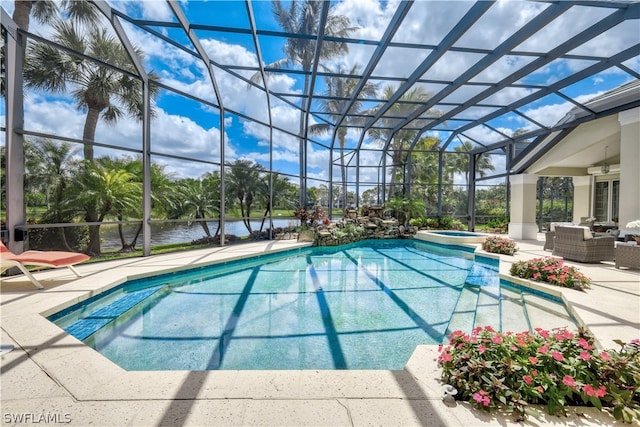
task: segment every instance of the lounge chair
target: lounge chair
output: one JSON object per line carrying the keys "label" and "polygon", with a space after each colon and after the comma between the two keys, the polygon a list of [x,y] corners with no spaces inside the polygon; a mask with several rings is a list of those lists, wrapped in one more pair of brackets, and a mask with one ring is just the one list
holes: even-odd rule
{"label": "lounge chair", "polygon": [[42,285],[26,268],[27,265],[49,267],[53,268],[68,267],[77,277],[81,277],[77,270],[72,266],[91,258],[88,255],[80,253],[61,251],[27,251],[17,255],[13,253],[0,241],[0,273],[12,267],[16,267],[21,270],[37,288],[42,289]]}
{"label": "lounge chair", "polygon": [[603,261],[613,261],[615,256],[614,252],[616,239],[612,235],[608,236],[594,237],[588,227],[574,226],[555,226],[555,232],[554,245],[552,254],[563,258],[569,260],[587,263],[597,263]]}

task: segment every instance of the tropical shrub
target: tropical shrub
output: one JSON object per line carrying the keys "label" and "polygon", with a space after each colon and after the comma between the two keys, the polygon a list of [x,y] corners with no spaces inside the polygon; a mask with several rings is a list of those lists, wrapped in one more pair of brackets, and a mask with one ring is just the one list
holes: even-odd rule
{"label": "tropical shrub", "polygon": [[294,216],[301,221],[301,226],[315,226],[317,221],[322,221],[326,217],[326,213],[324,211],[320,206],[316,206],[312,208],[308,208],[304,206],[300,206],[302,207],[298,207],[294,213]]}
{"label": "tropical shrub", "polygon": [[449,217],[432,218],[426,217],[418,217],[412,218],[409,222],[410,226],[415,226],[421,228],[425,228],[443,230],[460,230],[464,229],[462,222],[453,218]]}
{"label": "tropical shrub", "polygon": [[502,254],[513,255],[518,249],[516,244],[513,240],[506,238],[495,236],[490,236],[485,239],[482,245],[482,247],[485,251],[493,253]]}
{"label": "tropical shrub", "polygon": [[551,284],[569,288],[578,287],[590,287],[591,279],[580,272],[576,267],[564,265],[562,258],[548,257],[543,258],[537,258],[525,261],[520,261],[513,263],[510,269],[510,274],[513,276]]}
{"label": "tropical shrub", "polygon": [[504,410],[522,420],[529,414],[539,415],[529,404],[543,404],[550,415],[566,415],[566,405],[591,405],[597,408],[611,410],[615,418],[627,422],[640,419],[640,346],[638,340],[634,340],[630,346],[623,343],[620,351],[601,351],[594,347],[593,338],[580,329],[576,334],[563,327],[549,331],[538,328],[534,332],[500,333],[487,326],[473,329],[471,336],[459,330],[451,333],[449,345],[439,347],[438,365],[442,368],[442,382],[457,389],[456,399],[469,401],[474,406],[489,411],[496,409]]}

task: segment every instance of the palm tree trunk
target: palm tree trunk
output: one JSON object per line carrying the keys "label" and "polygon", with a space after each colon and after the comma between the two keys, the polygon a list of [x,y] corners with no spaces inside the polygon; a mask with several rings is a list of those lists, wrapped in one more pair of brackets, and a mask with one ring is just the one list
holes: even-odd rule
{"label": "palm tree trunk", "polygon": [[[94,157],[93,143],[100,111],[95,108],[89,108],[87,114],[83,131],[84,151],[84,159],[93,163]],[[100,255],[101,249],[99,225],[89,225],[89,242],[88,253],[95,256]],[[93,202],[92,204],[85,206],[86,217],[85,218],[87,222],[96,222],[98,218],[97,206]]]}
{"label": "palm tree trunk", "polygon": [[264,225],[265,222],[267,217],[270,212],[271,208],[270,209],[270,204],[271,203],[267,202],[267,206],[263,215],[259,231],[259,233],[262,233]]}
{"label": "palm tree trunk", "polygon": [[29,0],[19,1],[14,1],[14,12],[12,18],[17,25],[17,26],[25,31],[29,29],[29,25],[31,9],[34,2]]}
{"label": "palm tree trunk", "polygon": [[[211,236],[210,230],[206,221],[202,220],[204,221],[198,221],[201,226],[203,229],[207,238],[210,238]],[[195,217],[198,218],[204,219],[204,215],[199,215]]]}
{"label": "palm tree trunk", "polygon": [[[56,222],[61,223],[65,222],[62,211],[60,207],[62,202],[63,185],[58,185],[55,191],[55,214]],[[60,227],[58,232],[63,249],[69,251],[73,251],[70,247],[67,241],[64,227]]]}
{"label": "palm tree trunk", "polygon": [[[124,236],[123,228],[121,223],[119,223],[118,226],[118,232],[121,244],[121,252],[125,251],[127,247],[126,242]],[[122,215],[118,215],[118,220],[122,222],[123,218]]]}
{"label": "palm tree trunk", "polygon": [[62,246],[63,249],[67,251],[73,251],[73,250],[69,245],[66,239],[65,228],[63,227],[59,227],[58,229],[58,233],[60,238],[60,242]]}
{"label": "palm tree trunk", "polygon": [[[101,254],[100,233],[100,225],[89,225],[89,242],[87,250],[87,254],[93,256],[98,256]],[[85,218],[86,222],[95,222],[90,218],[88,212]]]}
{"label": "palm tree trunk", "polygon": [[215,238],[220,233],[221,225],[221,219],[219,216],[218,223],[215,233],[213,237]]}
{"label": "palm tree trunk", "polygon": [[137,228],[131,241],[131,243],[127,244],[126,247],[127,250],[135,251],[136,244],[143,227],[141,222]]}
{"label": "palm tree trunk", "polygon": [[88,161],[94,161],[94,150],[93,145],[97,123],[99,118],[100,110],[93,108],[89,108],[87,114],[83,131],[84,151],[84,159]]}

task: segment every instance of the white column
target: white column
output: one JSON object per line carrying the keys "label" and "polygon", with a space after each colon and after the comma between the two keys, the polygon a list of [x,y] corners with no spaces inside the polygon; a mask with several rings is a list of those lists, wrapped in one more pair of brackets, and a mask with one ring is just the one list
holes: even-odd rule
{"label": "white column", "polygon": [[621,126],[620,139],[620,175],[619,220],[620,228],[624,228],[627,223],[634,220],[640,219],[640,106],[636,108],[618,113],[618,118]]}
{"label": "white column", "polygon": [[573,205],[573,222],[576,224],[580,223],[580,217],[591,217],[591,210],[593,205],[592,200],[592,188],[593,176],[574,176],[572,179],[574,188]]}
{"label": "white column", "polygon": [[511,194],[510,209],[509,238],[523,240],[536,240],[538,228],[536,222],[536,198],[537,200],[536,185],[538,176],[531,174],[522,174],[510,177]]}

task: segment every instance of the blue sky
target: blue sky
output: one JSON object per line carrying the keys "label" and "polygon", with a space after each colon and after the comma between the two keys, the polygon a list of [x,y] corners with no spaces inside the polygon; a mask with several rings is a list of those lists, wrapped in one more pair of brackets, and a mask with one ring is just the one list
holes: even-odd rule
{"label": "blue sky", "polygon": [[[152,149],[158,152],[219,162],[219,114],[210,107],[181,96],[163,91],[156,100],[157,117],[152,124]],[[163,83],[212,102],[216,100],[208,75],[201,61],[126,22],[124,27],[130,39],[144,51],[147,69],[158,73]],[[468,48],[494,48],[549,5],[545,3],[500,1],[494,4],[470,32],[457,42],[456,46]],[[417,1],[393,40],[398,42],[436,44],[468,10],[472,3],[460,1]],[[25,127],[30,130],[46,132],[77,138],[81,137],[84,116],[67,96],[53,96],[43,93],[29,93],[25,103]],[[267,127],[228,113],[225,117],[226,160],[249,159],[269,166],[269,131]],[[515,50],[522,52],[537,52],[551,49],[613,11],[573,6],[566,16],[554,21]],[[357,28],[352,37],[379,41],[398,5],[397,1],[358,0],[334,3],[335,12],[349,17]],[[251,35],[197,30],[196,34],[212,60],[224,64],[256,66],[257,58]],[[230,27],[249,28],[245,2],[233,1],[181,1],[180,6],[191,23]],[[225,108],[268,122],[266,97],[262,91],[248,87],[245,83],[220,69],[214,69]],[[606,56],[615,49],[628,47],[639,42],[638,20],[618,26],[580,47],[571,54]],[[630,80],[630,75],[615,67],[562,90],[564,94],[583,102]],[[429,54],[428,50],[389,48],[372,74],[382,76],[406,76]],[[584,59],[560,59],[542,67],[519,82],[528,85],[550,84],[594,63]],[[140,126],[133,119],[123,118],[115,128],[99,122],[96,139],[110,144],[135,149],[140,147]],[[484,56],[476,53],[449,52],[422,77],[437,80],[452,80]],[[108,3],[136,18],[170,22],[177,22],[165,1],[139,1],[117,0]],[[556,123],[574,105],[560,97],[552,95],[519,110],[544,126]],[[298,173],[298,143],[294,137],[274,130],[273,145],[274,168],[285,173]],[[505,77],[536,58],[525,55],[512,55],[497,62],[473,79],[480,83],[491,83]],[[274,124],[291,132],[298,132],[299,114],[293,107],[273,98],[271,107]],[[374,46],[353,44],[348,55],[330,60],[328,67],[349,69],[355,64],[366,65]],[[329,151],[319,145],[310,144],[308,161],[310,176],[320,179],[328,178]],[[209,164],[174,160],[157,156],[177,177],[198,176],[212,169]],[[535,129],[536,124],[512,112],[496,119],[490,124],[507,135],[520,128]],[[269,79],[269,88],[276,92],[301,93],[303,81],[301,76],[286,73]],[[252,5],[258,29],[279,31],[268,1],[253,1]],[[260,36],[262,58],[267,64],[283,57],[283,39]],[[482,102],[499,105],[527,96],[537,88],[506,88]],[[487,144],[500,139],[499,135],[483,126],[468,130],[468,137]],[[483,90],[487,86],[463,86],[444,101],[459,102]],[[182,30],[153,27],[187,46],[191,46]],[[372,151],[363,154],[363,164],[378,165],[380,155]],[[463,119],[471,119],[491,109],[478,107],[467,112]],[[363,179],[375,181],[378,174],[372,168],[363,170]],[[48,28],[32,20],[32,32],[47,34]],[[637,57],[624,65],[640,73],[639,61]],[[359,133],[350,132],[347,146],[356,146]],[[441,89],[443,85],[425,84],[425,89],[433,93]],[[315,93],[320,94],[324,89],[323,79],[317,79]],[[378,144],[366,137],[364,147],[377,148]],[[14,9],[11,1],[2,4],[10,15]],[[447,132],[435,131],[433,135],[446,139]],[[495,161],[499,169],[505,162],[496,155]],[[326,136],[317,140],[325,144],[330,142]],[[252,71],[237,71],[249,77]]]}

